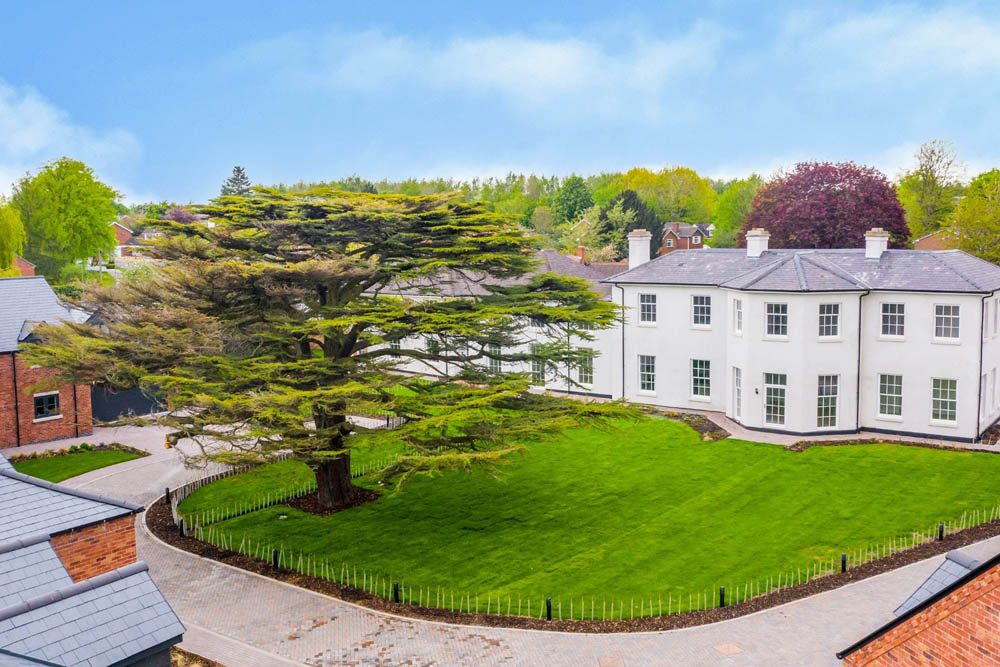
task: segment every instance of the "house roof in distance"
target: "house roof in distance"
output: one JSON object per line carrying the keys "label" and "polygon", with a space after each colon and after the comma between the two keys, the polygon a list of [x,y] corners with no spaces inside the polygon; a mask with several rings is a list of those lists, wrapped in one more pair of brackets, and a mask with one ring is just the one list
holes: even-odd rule
{"label": "house roof in distance", "polygon": [[980,562],[957,550],[948,553],[944,561],[938,567],[894,612],[894,616],[900,616],[957,581],[980,566]]}
{"label": "house roof in distance", "polygon": [[749,257],[744,249],[707,249],[681,250],[660,256],[631,270],[620,273],[605,281],[610,283],[680,285],[709,285],[749,291],[809,292],[844,291],[896,291],[970,293],[987,293],[1000,289],[1000,267],[958,250],[935,251],[885,250],[878,259],[866,259],[864,249],[777,249],[764,251],[760,257]]}
{"label": "house roof in distance", "polygon": [[0,353],[16,351],[20,343],[35,324],[42,322],[55,322],[75,319],[71,309],[60,301],[43,276],[31,277],[16,277],[0,279],[0,343]]}

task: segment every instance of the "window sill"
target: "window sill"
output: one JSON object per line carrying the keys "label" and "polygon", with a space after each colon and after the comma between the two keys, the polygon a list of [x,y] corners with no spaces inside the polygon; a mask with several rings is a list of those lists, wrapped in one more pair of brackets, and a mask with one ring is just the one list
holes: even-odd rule
{"label": "window sill", "polygon": [[639,327],[654,328],[658,325],[656,321],[640,321],[635,324]]}
{"label": "window sill", "polygon": [[822,343],[836,343],[843,342],[843,338],[839,336],[832,336],[828,337],[818,337],[817,342]]}
{"label": "window sill", "polygon": [[936,338],[932,338],[932,344],[941,345],[961,345],[961,340],[957,338],[938,338],[934,337]]}
{"label": "window sill", "polygon": [[654,397],[657,395],[655,391],[643,390],[637,390],[636,394],[639,396],[643,396]]}
{"label": "window sill", "polygon": [[693,330],[709,331],[712,329],[711,325],[695,324],[691,324],[690,327]]}
{"label": "window sill", "polygon": [[63,417],[62,413],[57,415],[55,415],[39,418],[33,419],[33,423],[39,423],[62,419]]}
{"label": "window sill", "polygon": [[952,421],[938,420],[930,419],[929,425],[937,427],[950,428],[958,428],[958,421]]}
{"label": "window sill", "polygon": [[899,423],[903,422],[903,417],[900,415],[878,415],[874,418],[878,421],[881,421]]}
{"label": "window sill", "polygon": [[689,396],[689,401],[695,402],[710,403],[711,401],[711,396]]}
{"label": "window sill", "polygon": [[765,335],[763,338],[764,341],[777,342],[788,342],[789,338],[787,335],[781,336],[783,335]]}
{"label": "window sill", "polygon": [[883,342],[905,342],[905,336],[897,336],[883,335],[879,335],[877,340]]}

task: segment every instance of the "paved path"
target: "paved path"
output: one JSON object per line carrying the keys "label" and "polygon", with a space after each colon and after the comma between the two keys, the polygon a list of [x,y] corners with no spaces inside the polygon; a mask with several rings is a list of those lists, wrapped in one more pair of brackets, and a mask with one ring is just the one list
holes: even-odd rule
{"label": "paved path", "polygon": [[[688,629],[656,633],[584,635],[446,625],[386,615],[196,557],[165,545],[140,529],[138,539],[140,557],[150,565],[151,574],[188,628],[184,647],[233,667],[297,664],[324,665],[592,665],[602,667],[661,665],[836,665],[835,653],[890,619],[892,610],[943,560],[940,556],[826,593],[730,621]],[[144,503],[157,497],[165,484],[175,485],[201,472],[184,471],[174,450],[160,450],[152,457],[124,464],[69,480],[68,484]],[[965,548],[971,556],[983,559],[1000,551],[1000,537]],[[156,439],[143,434],[148,444]],[[137,446],[136,440],[121,440]]]}

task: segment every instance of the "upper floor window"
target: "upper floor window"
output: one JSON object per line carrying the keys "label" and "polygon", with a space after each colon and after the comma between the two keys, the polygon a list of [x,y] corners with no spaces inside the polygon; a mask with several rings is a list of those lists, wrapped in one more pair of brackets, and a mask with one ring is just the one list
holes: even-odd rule
{"label": "upper floor window", "polygon": [[766,334],[769,336],[787,336],[788,330],[788,306],[784,303],[766,303]]}
{"label": "upper floor window", "polygon": [[696,295],[692,297],[692,324],[698,326],[711,326],[711,296]]}
{"label": "upper floor window", "polygon": [[666,239],[665,243],[665,247],[669,248],[673,248],[674,246],[674,240],[672,239]]}
{"label": "upper floor window", "polygon": [[959,339],[960,314],[960,307],[956,305],[935,305],[935,324],[934,337],[946,339]]}
{"label": "upper floor window", "polygon": [[639,306],[640,322],[655,323],[657,319],[657,298],[655,294],[639,294]]}
{"label": "upper floor window", "polygon": [[700,235],[694,235],[692,238],[692,243],[695,245],[699,244],[703,241]]}
{"label": "upper floor window", "polygon": [[884,336],[903,336],[905,329],[905,308],[903,303],[881,303],[881,334]]}
{"label": "upper floor window", "polygon": [[545,324],[544,319],[540,316],[531,316],[530,319],[530,327],[533,329],[540,329],[544,328]]}
{"label": "upper floor window", "polygon": [[840,304],[819,304],[819,337],[838,337],[840,334],[839,328],[840,308]]}
{"label": "upper floor window", "polygon": [[707,397],[711,396],[711,364],[710,360],[691,360],[691,388],[692,396]]}
{"label": "upper floor window", "polygon": [[656,388],[656,360],[655,356],[649,355],[639,355],[638,359],[639,375],[639,387],[641,391],[654,392]]}
{"label": "upper floor window", "polygon": [[742,301],[736,298],[733,302],[733,313],[734,333],[738,334],[742,334],[743,330],[743,312]]}
{"label": "upper floor window", "polygon": [[36,420],[60,416],[60,404],[58,391],[49,393],[34,395],[34,419]]}
{"label": "upper floor window", "polygon": [[502,360],[499,358],[502,353],[502,348],[500,344],[496,343],[489,343],[487,347],[487,352],[489,356],[489,370],[494,373],[502,373]]}

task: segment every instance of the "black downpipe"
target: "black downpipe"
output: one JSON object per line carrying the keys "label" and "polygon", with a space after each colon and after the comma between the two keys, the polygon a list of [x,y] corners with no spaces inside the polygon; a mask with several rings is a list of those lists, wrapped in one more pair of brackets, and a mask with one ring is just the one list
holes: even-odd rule
{"label": "black downpipe", "polygon": [[74,413],[74,423],[75,437],[80,437],[79,421],[79,417],[77,397],[77,384],[72,384],[73,411]]}
{"label": "black downpipe", "polygon": [[856,382],[856,431],[860,432],[861,428],[860,423],[860,404],[861,382],[861,370],[863,341],[862,337],[863,317],[863,301],[864,297],[870,294],[870,289],[859,296],[859,301],[858,342],[857,361]]}
{"label": "black downpipe", "polygon": [[11,352],[12,376],[13,381],[14,401],[15,431],[15,440],[17,448],[21,446],[20,429],[19,396],[17,381],[16,360],[16,352]]}

